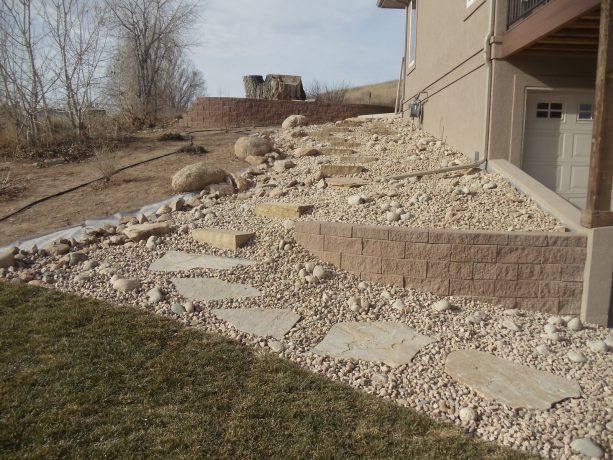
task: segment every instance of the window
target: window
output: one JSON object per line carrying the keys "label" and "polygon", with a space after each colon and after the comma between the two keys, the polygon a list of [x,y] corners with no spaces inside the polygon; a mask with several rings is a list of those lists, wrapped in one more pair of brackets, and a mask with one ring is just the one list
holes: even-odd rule
{"label": "window", "polygon": [[577,116],[577,120],[582,121],[589,121],[593,120],[593,105],[588,103],[582,103],[580,104],[579,104]]}
{"label": "window", "polygon": [[416,45],[417,7],[417,0],[412,0],[408,8],[409,20],[409,36],[408,53],[408,57],[409,67],[415,63]]}
{"label": "window", "polygon": [[538,102],[537,107],[536,118],[563,119],[563,103],[547,102]]}

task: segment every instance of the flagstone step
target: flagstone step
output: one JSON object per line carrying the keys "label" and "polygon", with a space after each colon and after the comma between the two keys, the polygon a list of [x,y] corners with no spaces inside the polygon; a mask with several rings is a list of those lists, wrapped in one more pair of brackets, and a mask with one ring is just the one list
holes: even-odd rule
{"label": "flagstone step", "polygon": [[213,228],[201,228],[192,231],[191,235],[193,239],[201,243],[207,244],[220,249],[226,249],[235,250],[244,245],[256,235],[252,232],[228,230]]}
{"label": "flagstone step", "polygon": [[213,309],[212,313],[219,318],[227,322],[239,330],[248,333],[258,336],[271,336],[279,340],[298,322],[300,316],[289,309]]}
{"label": "flagstone step", "polygon": [[397,367],[403,364],[410,363],[414,356],[419,350],[433,342],[431,338],[420,334],[416,331],[401,323],[385,322],[345,322],[335,324],[321,342],[310,351],[313,353],[348,359],[358,359],[366,361],[381,362],[393,367]]}
{"label": "flagstone step", "polygon": [[216,269],[220,270],[229,269],[238,266],[246,266],[255,264],[257,262],[250,260],[237,258],[221,257],[210,255],[206,255],[192,254],[180,251],[169,251],[161,258],[153,262],[149,267],[149,271],[165,272],[186,271],[198,268],[209,269]]}
{"label": "flagstone step", "polygon": [[445,371],[456,380],[468,386],[483,397],[495,400],[514,408],[521,408],[547,410],[556,402],[569,398],[581,397],[581,389],[578,383],[573,380],[523,365],[483,352],[475,350],[461,350],[450,353],[446,358]]}
{"label": "flagstone step", "polygon": [[331,178],[325,178],[326,183],[329,187],[336,188],[355,188],[365,186],[369,183],[364,179],[348,177],[335,177]]}
{"label": "flagstone step", "polygon": [[205,301],[220,300],[234,298],[240,298],[257,297],[262,295],[259,290],[251,286],[242,284],[230,283],[212,278],[172,278],[172,282],[179,294],[188,299],[198,301]]}
{"label": "flagstone step", "polygon": [[365,171],[364,166],[352,164],[325,164],[320,166],[320,170],[321,174],[325,177],[336,176],[350,176],[355,174],[359,174]]}
{"label": "flagstone step", "polygon": [[260,203],[256,205],[255,212],[256,215],[262,217],[289,219],[294,219],[298,218],[313,208],[313,205],[309,205],[293,203]]}

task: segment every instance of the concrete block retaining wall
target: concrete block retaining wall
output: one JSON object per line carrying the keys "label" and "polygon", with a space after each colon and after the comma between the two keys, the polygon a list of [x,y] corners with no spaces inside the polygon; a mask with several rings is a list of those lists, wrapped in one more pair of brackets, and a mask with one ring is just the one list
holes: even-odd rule
{"label": "concrete block retaining wall", "polygon": [[296,242],[320,259],[357,275],[366,280],[404,287],[409,287],[439,295],[470,297],[490,303],[530,310],[537,310],[549,313],[580,314],[587,241],[586,236],[569,233],[529,233],[415,229],[380,226],[370,226],[324,222],[296,222]]}
{"label": "concrete block retaining wall", "polygon": [[392,112],[394,108],[371,105],[343,104],[296,101],[282,101],[235,98],[207,97],[198,99],[183,116],[181,127],[221,128],[251,126],[279,126],[288,116],[297,114],[307,116],[310,123],[323,123],[337,121],[357,116]]}

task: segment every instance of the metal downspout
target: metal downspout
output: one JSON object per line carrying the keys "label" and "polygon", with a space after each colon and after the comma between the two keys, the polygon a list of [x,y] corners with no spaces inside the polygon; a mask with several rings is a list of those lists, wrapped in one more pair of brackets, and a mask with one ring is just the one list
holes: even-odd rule
{"label": "metal downspout", "polygon": [[406,64],[408,48],[409,20],[408,22],[409,14],[410,0],[400,0],[401,3],[405,4],[405,29],[404,52],[403,63],[401,71],[402,72],[400,84],[402,85],[401,92],[400,102],[399,107],[399,112],[404,119],[405,90],[406,88]]}
{"label": "metal downspout", "polygon": [[485,112],[484,125],[484,136],[483,157],[486,161],[489,160],[489,147],[490,133],[491,111],[493,76],[493,62],[491,48],[491,40],[495,33],[496,7],[497,0],[489,0],[490,4],[490,27],[485,39],[484,48],[487,72]]}

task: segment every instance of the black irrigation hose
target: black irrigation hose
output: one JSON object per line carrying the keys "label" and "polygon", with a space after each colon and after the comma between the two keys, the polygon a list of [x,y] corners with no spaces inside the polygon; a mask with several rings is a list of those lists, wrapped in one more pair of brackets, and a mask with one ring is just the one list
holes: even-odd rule
{"label": "black irrigation hose", "polygon": [[[62,191],[44,197],[33,201],[14,211],[4,216],[0,217],[0,222],[2,222],[17,214],[26,210],[36,205],[53,198],[58,197],[84,187],[103,179],[105,178],[101,176],[97,178]],[[119,168],[115,173],[118,173],[136,166],[163,158],[174,154],[181,153],[181,148],[165,154]]]}

